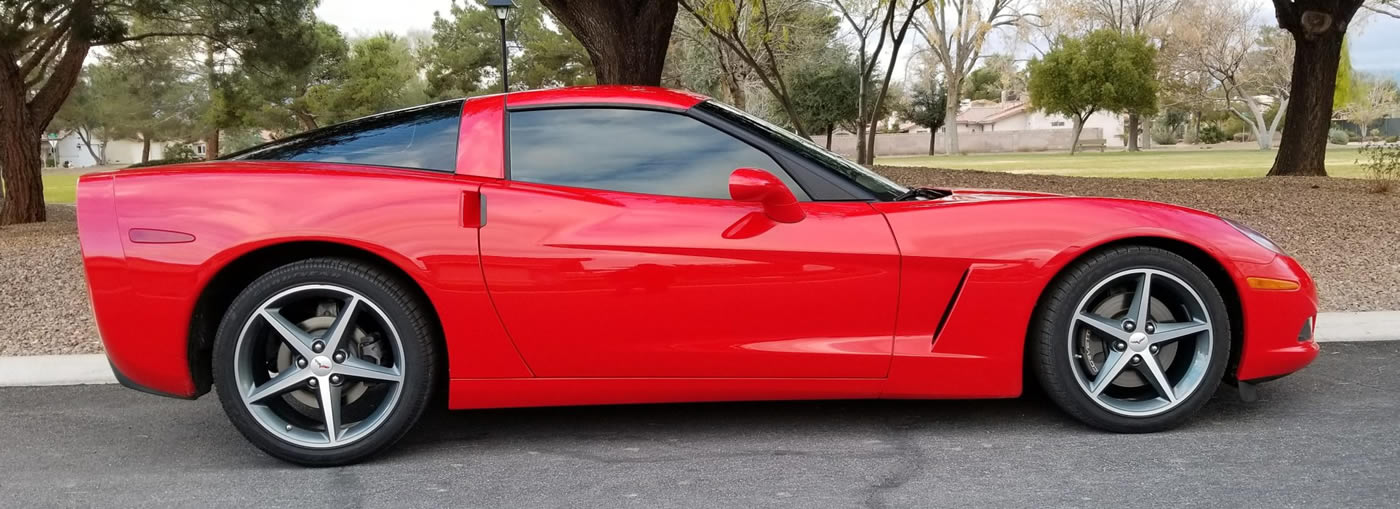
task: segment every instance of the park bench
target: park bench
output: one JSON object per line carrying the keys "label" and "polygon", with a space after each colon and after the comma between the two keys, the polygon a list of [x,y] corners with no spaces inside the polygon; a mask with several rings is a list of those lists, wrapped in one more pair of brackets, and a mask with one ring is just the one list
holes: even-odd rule
{"label": "park bench", "polygon": [[1087,149],[1096,149],[1101,152],[1104,152],[1106,148],[1106,140],[1102,139],[1088,139],[1078,141],[1078,151],[1084,151]]}

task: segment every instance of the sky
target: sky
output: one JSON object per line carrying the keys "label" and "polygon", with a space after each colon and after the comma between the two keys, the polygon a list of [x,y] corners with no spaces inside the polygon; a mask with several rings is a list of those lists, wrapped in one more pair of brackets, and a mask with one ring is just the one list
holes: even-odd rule
{"label": "sky", "polygon": [[[448,13],[452,0],[322,0],[316,11],[320,18],[336,25],[349,35],[370,35],[383,31],[387,31],[405,35],[412,30],[430,30],[434,11]],[[1352,66],[1355,70],[1383,74],[1400,79],[1400,20],[1374,14],[1360,24],[1360,32],[1353,26],[1350,44]],[[1272,3],[1259,2],[1260,15],[1272,19]]]}
{"label": "sky", "polygon": [[450,9],[451,0],[322,0],[315,11],[321,19],[338,26],[341,30],[349,35],[371,35],[384,31],[405,35],[411,30],[429,30],[433,19],[433,12],[439,11],[446,15]]}

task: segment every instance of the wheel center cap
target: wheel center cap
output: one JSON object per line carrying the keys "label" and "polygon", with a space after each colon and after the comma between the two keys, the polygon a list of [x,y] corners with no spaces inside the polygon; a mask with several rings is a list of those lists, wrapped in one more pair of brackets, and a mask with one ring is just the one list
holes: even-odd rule
{"label": "wheel center cap", "polygon": [[1147,349],[1148,346],[1147,335],[1141,332],[1138,332],[1131,335],[1128,340],[1129,349],[1135,352],[1141,352]]}
{"label": "wheel center cap", "polygon": [[309,366],[313,374],[320,376],[325,376],[330,374],[332,370],[332,361],[329,357],[323,356],[318,356],[312,359]]}

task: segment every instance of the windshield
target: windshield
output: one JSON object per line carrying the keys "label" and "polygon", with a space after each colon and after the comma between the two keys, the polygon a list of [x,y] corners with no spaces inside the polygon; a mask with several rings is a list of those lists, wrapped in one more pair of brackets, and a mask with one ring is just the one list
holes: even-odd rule
{"label": "windshield", "polygon": [[711,100],[698,104],[697,108],[724,118],[752,131],[765,135],[771,140],[781,145],[845,176],[850,180],[873,194],[880,200],[894,200],[905,194],[909,190],[876,173],[824,149],[809,139],[799,136],[735,108],[715,101]]}

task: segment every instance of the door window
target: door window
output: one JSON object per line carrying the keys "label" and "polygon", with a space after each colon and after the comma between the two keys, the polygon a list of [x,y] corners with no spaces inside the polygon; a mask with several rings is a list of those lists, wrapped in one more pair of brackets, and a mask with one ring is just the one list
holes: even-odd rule
{"label": "door window", "polygon": [[768,171],[783,181],[799,200],[808,201],[809,197],[773,158],[751,145],[688,116],[660,111],[613,108],[566,108],[511,112],[509,118],[510,178],[515,180],[565,186],[638,193],[703,198],[729,199],[728,177],[737,168],[756,168]]}

